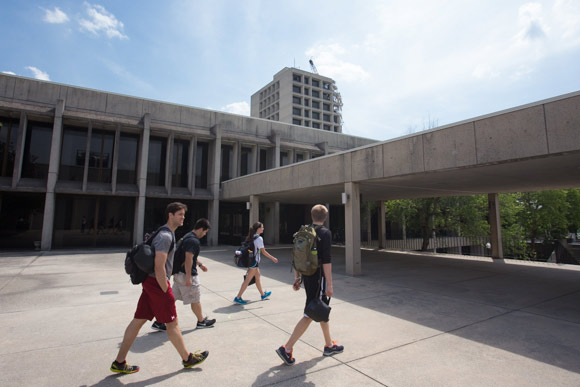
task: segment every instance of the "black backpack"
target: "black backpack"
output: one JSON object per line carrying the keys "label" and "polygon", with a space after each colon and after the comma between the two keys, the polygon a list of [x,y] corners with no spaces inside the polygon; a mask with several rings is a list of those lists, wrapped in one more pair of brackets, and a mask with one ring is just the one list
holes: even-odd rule
{"label": "black backpack", "polygon": [[[181,238],[179,240],[176,244],[174,256],[172,275],[174,275],[180,272],[180,269],[184,266],[185,260],[185,251],[183,247],[183,243],[185,239],[190,239],[185,237],[190,233],[186,234]],[[193,235],[189,237],[193,237]]]}
{"label": "black backpack", "polygon": [[[150,273],[154,272],[155,249],[151,245],[154,238],[164,228],[168,230],[170,229],[164,225],[158,229],[143,242],[134,246],[132,249],[127,252],[125,260],[125,271],[130,277],[132,284],[141,284],[146,280]],[[174,246],[173,240],[169,251],[170,253]]]}
{"label": "black backpack", "polygon": [[254,241],[258,236],[253,236],[252,240],[248,240],[244,241],[240,247],[235,251],[234,258],[234,264],[238,267],[246,268],[250,267],[254,265],[256,261],[255,256],[256,256],[255,251]]}

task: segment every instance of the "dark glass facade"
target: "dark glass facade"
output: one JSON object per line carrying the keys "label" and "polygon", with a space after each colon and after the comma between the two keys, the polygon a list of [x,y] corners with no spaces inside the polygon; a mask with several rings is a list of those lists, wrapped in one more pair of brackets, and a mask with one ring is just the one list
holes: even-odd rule
{"label": "dark glass facade", "polygon": [[25,147],[23,157],[23,162],[22,177],[29,178],[33,178],[46,180],[48,173],[52,135],[52,124],[29,121],[27,128]]}
{"label": "dark glass facade", "polygon": [[85,163],[87,140],[87,129],[82,128],[70,127],[65,126],[63,130],[63,136],[60,166],[59,171],[59,180],[77,181],[82,182]]}
{"label": "dark glass facade", "polygon": [[117,183],[122,184],[136,184],[138,148],[139,144],[139,136],[134,134],[122,133],[120,134],[117,176]]}
{"label": "dark glass facade", "polygon": [[10,177],[13,175],[15,152],[15,148],[18,134],[19,120],[4,117],[0,117],[0,176],[5,177]]}
{"label": "dark glass facade", "polygon": [[165,170],[166,162],[167,138],[155,137],[150,138],[147,174],[147,186],[165,186]]}
{"label": "dark glass facade", "polygon": [[189,149],[189,141],[185,140],[175,140],[173,148],[172,173],[172,187],[188,187],[188,171]]}
{"label": "dark glass facade", "polygon": [[44,194],[18,192],[14,193],[0,192],[0,245],[1,249],[17,248],[33,250],[35,247],[35,242],[40,243],[43,224],[45,196]]}

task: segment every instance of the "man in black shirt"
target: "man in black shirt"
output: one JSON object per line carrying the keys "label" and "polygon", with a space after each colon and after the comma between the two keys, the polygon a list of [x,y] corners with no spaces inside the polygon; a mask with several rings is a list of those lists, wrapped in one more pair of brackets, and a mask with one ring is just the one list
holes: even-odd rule
{"label": "man in black shirt", "polygon": [[[301,278],[299,273],[294,270],[295,280],[293,284],[293,289],[298,292],[302,281],[306,292],[306,306],[314,297],[319,297],[328,305],[330,301],[330,298],[333,294],[333,288],[331,264],[331,243],[332,235],[330,230],[323,226],[328,214],[328,209],[324,206],[319,204],[312,207],[311,214],[313,225],[316,226],[317,240],[317,249],[320,266],[313,275],[309,276],[303,275]],[[292,365],[296,362],[292,356],[293,348],[295,344],[307,329],[312,321],[305,313],[294,329],[292,334],[286,344],[277,349],[276,352],[285,363],[287,365]],[[342,345],[338,345],[331,339],[329,321],[321,321],[320,325],[324,336],[325,344],[323,351],[323,356],[331,356],[343,352],[344,348]]]}
{"label": "man in black shirt", "polygon": [[199,262],[198,257],[200,250],[200,241],[207,233],[211,228],[208,220],[204,218],[200,218],[196,222],[192,231],[184,235],[182,243],[182,248],[185,253],[184,265],[179,268],[179,272],[173,275],[174,279],[173,291],[176,299],[182,300],[184,304],[191,304],[191,308],[197,319],[197,328],[207,328],[212,327],[216,320],[210,319],[203,315],[200,299],[200,283],[197,270],[199,268],[206,273],[209,269],[201,262]]}

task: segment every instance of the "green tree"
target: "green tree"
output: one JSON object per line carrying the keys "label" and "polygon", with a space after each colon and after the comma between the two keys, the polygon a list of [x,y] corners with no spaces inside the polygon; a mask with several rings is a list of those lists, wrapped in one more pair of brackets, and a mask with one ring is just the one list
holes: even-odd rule
{"label": "green tree", "polygon": [[569,210],[567,214],[568,227],[568,231],[577,235],[580,230],[580,189],[569,189],[566,193],[566,200],[569,205]]}

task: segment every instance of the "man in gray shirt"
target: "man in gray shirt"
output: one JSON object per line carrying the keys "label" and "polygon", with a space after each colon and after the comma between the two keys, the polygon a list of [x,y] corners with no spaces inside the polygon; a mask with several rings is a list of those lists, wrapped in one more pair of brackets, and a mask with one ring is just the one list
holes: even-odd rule
{"label": "man in gray shirt", "polygon": [[175,202],[168,205],[165,212],[167,223],[161,229],[152,241],[152,245],[155,249],[154,273],[150,274],[142,284],[143,290],[133,319],[127,327],[117,356],[110,368],[111,372],[122,373],[133,373],[139,371],[139,367],[128,365],[125,359],[142,326],[149,320],[155,318],[158,322],[166,324],[168,337],[182,358],[183,368],[189,368],[204,361],[208,355],[208,351],[193,354],[187,350],[179,328],[175,304],[175,300],[169,280],[172,271],[174,251],[173,247],[175,239],[174,232],[178,227],[182,226],[187,208],[185,204]]}

